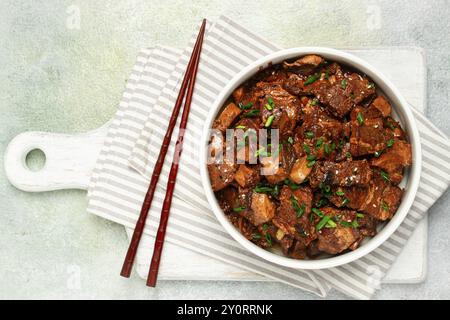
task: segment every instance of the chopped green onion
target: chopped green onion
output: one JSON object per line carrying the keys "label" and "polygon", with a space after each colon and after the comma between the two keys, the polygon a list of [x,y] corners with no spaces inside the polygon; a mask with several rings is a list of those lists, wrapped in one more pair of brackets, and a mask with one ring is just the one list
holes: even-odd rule
{"label": "chopped green onion", "polygon": [[254,188],[254,192],[259,193],[269,193],[275,190],[271,187],[258,185]]}
{"label": "chopped green onion", "polygon": [[352,228],[352,226],[353,228],[352,223],[342,220],[338,222],[340,223],[340,224],[345,227]]}
{"label": "chopped green onion", "polygon": [[266,186],[259,184],[253,189],[254,192],[259,193],[269,193],[273,196],[277,196],[279,193],[279,186],[277,185],[273,186],[275,187]]}
{"label": "chopped green onion", "polygon": [[331,149],[334,151],[336,149],[336,145],[334,141],[331,145]]}
{"label": "chopped green onion", "polygon": [[266,231],[268,230],[268,225],[267,224],[263,224],[262,227],[263,230]]}
{"label": "chopped green onion", "polygon": [[374,154],[374,156],[378,158],[383,152],[383,150],[378,150],[380,151],[376,151]]}
{"label": "chopped green onion", "polygon": [[287,141],[289,142],[287,143],[293,144],[294,142],[293,138],[292,137],[288,137]]}
{"label": "chopped green onion", "polygon": [[347,85],[347,81],[348,80],[344,79],[341,81],[341,85],[342,89],[346,89]]}
{"label": "chopped green onion", "polygon": [[395,127],[393,123],[391,122],[389,122],[388,125],[391,130],[395,130]]}
{"label": "chopped green onion", "polygon": [[315,148],[317,149],[321,147],[323,143],[323,141],[324,141],[322,137],[320,138],[316,141]]}
{"label": "chopped green onion", "polygon": [[382,201],[381,206],[384,211],[389,211],[389,205],[384,201]]}
{"label": "chopped green onion", "polygon": [[346,158],[351,158],[351,156],[352,156],[350,152],[346,152]]}
{"label": "chopped green onion", "polygon": [[390,181],[390,179],[389,174],[381,170],[380,169],[380,174],[384,180],[389,181]]}
{"label": "chopped green onion", "polygon": [[351,93],[350,96],[353,100],[356,98],[355,94],[353,93]]}
{"label": "chopped green onion", "polygon": [[275,185],[273,191],[271,193],[272,196],[278,196],[279,192],[279,185]]}
{"label": "chopped green onion", "polygon": [[324,144],[324,151],[326,155],[327,153],[327,155],[331,153],[330,147],[329,144],[325,143],[327,144]]}
{"label": "chopped green onion", "polygon": [[247,117],[246,118],[258,116],[260,112],[258,109],[253,109],[255,110],[251,110],[243,115],[243,117]]}
{"label": "chopped green onion", "polygon": [[256,233],[254,233],[253,235],[252,233],[252,238],[255,240],[261,239],[261,235]]}
{"label": "chopped green onion", "polygon": [[275,117],[276,116],[272,115],[271,116],[270,115],[265,123],[265,127],[270,127]]}
{"label": "chopped green onion", "polygon": [[270,247],[271,245],[272,247],[272,239],[269,233],[267,233],[266,232],[265,237]]}
{"label": "chopped green onion", "polygon": [[313,161],[309,161],[307,164],[307,167],[310,168],[313,166],[314,166],[314,165],[316,162],[316,160],[311,160]]}
{"label": "chopped green onion", "polygon": [[329,77],[329,73],[327,70],[325,73],[325,77],[323,78],[328,79]]}
{"label": "chopped green onion", "polygon": [[245,210],[247,208],[244,206],[239,206],[241,207],[237,207],[233,208],[233,211],[236,212],[241,212]]}
{"label": "chopped green onion", "polygon": [[311,154],[309,155],[308,155],[306,159],[309,161],[311,161],[315,160],[315,155]]}
{"label": "chopped green onion", "polygon": [[239,125],[234,128],[239,129],[244,129],[247,127],[243,125]]}
{"label": "chopped green onion", "polygon": [[309,146],[305,144],[304,143],[303,148],[306,154],[310,154],[311,151]]}
{"label": "chopped green onion", "polygon": [[388,148],[389,147],[392,147],[394,144],[394,139],[389,139],[386,144]]}
{"label": "chopped green onion", "polygon": [[241,150],[244,146],[245,148],[246,142],[245,138],[244,140],[240,140],[237,144],[237,151]]}
{"label": "chopped green onion", "polygon": [[327,221],[326,227],[333,228],[335,228],[337,226],[335,222],[334,221],[330,219],[330,220]]}
{"label": "chopped green onion", "polygon": [[344,196],[345,194],[343,191],[339,190],[337,192],[336,190],[336,195],[340,196]]}
{"label": "chopped green onion", "polygon": [[319,222],[316,226],[316,230],[318,230],[318,231],[322,229],[328,222],[331,218],[330,216],[324,216]]}
{"label": "chopped green onion", "polygon": [[312,210],[311,208],[312,212],[316,214],[317,216],[322,217],[324,216],[324,213],[320,210],[316,208],[312,208]]}
{"label": "chopped green onion", "polygon": [[350,222],[343,220],[339,221],[340,224],[345,227],[351,228],[355,228],[355,229],[359,227],[359,224],[356,219]]}
{"label": "chopped green onion", "polygon": [[349,199],[348,198],[344,198],[342,202],[343,207],[344,206],[348,204],[349,203]]}
{"label": "chopped green onion", "polygon": [[253,105],[253,103],[251,102],[244,105],[242,102],[238,104],[238,105],[241,110],[245,110],[250,109]]}
{"label": "chopped green onion", "polygon": [[279,154],[283,146],[282,144],[279,144],[278,147],[272,154],[273,157],[277,157]]}
{"label": "chopped green onion", "polygon": [[321,207],[326,206],[324,205],[328,204],[328,199],[326,198],[320,198],[319,201],[316,202],[316,207],[320,208]]}
{"label": "chopped green onion", "polygon": [[375,84],[373,83],[369,83],[367,86],[368,89],[374,88],[375,86]]}
{"label": "chopped green onion", "polygon": [[316,141],[315,148],[317,149],[321,147],[323,143],[323,139],[322,137],[320,138]]}
{"label": "chopped green onion", "polygon": [[320,79],[320,75],[319,74],[315,74],[310,76],[309,76],[305,82],[304,81],[304,85],[308,85],[313,83],[319,79]]}
{"label": "chopped green onion", "polygon": [[358,213],[356,214],[357,218],[364,218],[364,214],[360,213]]}
{"label": "chopped green onion", "polygon": [[360,125],[363,125],[364,121],[364,118],[361,112],[358,112],[357,116],[357,120]]}
{"label": "chopped green onion", "polygon": [[314,133],[309,131],[307,132],[305,132],[305,137],[309,138],[310,139],[314,137]]}
{"label": "chopped green onion", "polygon": [[312,107],[313,106],[317,105],[318,101],[315,97],[311,102]]}
{"label": "chopped green onion", "polygon": [[255,152],[255,157],[262,156],[267,156],[266,148],[264,147],[262,147],[256,151]]}
{"label": "chopped green onion", "polygon": [[297,184],[296,184],[290,180],[289,179],[285,179],[283,183],[291,188],[291,190],[296,190],[300,188],[301,186]]}
{"label": "chopped green onion", "polygon": [[273,100],[272,97],[268,97],[267,99],[267,103],[264,107],[268,110],[270,111],[274,109],[275,105]]}
{"label": "chopped green onion", "polygon": [[291,196],[290,201],[291,199],[291,204],[295,212],[296,212],[297,218],[299,218],[304,214],[306,207],[306,206],[303,202],[300,206],[297,200],[294,196]]}

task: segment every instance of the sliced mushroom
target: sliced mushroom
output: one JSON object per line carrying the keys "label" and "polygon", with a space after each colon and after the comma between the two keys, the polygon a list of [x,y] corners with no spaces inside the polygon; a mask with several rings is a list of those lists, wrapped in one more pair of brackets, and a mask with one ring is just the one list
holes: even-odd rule
{"label": "sliced mushroom", "polygon": [[259,193],[252,193],[251,208],[253,211],[253,215],[248,219],[255,225],[260,225],[269,221],[274,217],[276,208],[272,201],[269,198],[267,194]]}
{"label": "sliced mushroom", "polygon": [[312,169],[312,167],[308,167],[308,161],[306,156],[305,156],[296,160],[291,170],[289,177],[292,181],[298,184],[302,183],[310,173]]}

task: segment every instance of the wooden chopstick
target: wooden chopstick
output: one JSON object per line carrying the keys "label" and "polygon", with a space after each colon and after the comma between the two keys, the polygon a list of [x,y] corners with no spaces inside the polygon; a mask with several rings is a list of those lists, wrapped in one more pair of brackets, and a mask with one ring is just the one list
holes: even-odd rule
{"label": "wooden chopstick", "polygon": [[149,186],[134,230],[120,274],[124,277],[130,277],[131,272],[139,243],[142,236],[149,210],[151,206],[154,195],[159,178],[170,143],[173,131],[177,121],[178,116],[185,94],[188,83],[192,83],[191,79],[192,73],[197,71],[198,62],[204,34],[206,26],[206,19],[204,19],[202,24],[186,70],[176,102],[174,106],[167,130],[163,140],[158,158],[154,168]]}
{"label": "wooden chopstick", "polygon": [[[175,151],[174,153],[166,189],[166,193],[161,212],[161,216],[159,226],[156,237],[152,259],[147,280],[147,286],[154,287],[156,284],[160,262],[169,215],[179,166],[179,160],[180,160],[183,147],[184,136],[186,129],[194,89],[199,62],[201,54],[202,43],[200,43],[198,55],[196,56],[186,97],[181,120],[179,127],[179,133],[175,147]],[[203,34],[200,34],[201,38],[203,39]]]}

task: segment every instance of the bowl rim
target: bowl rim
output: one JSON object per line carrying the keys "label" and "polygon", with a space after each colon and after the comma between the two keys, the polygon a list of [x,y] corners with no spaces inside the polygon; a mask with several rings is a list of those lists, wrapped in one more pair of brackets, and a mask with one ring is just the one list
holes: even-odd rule
{"label": "bowl rim", "polygon": [[[233,77],[221,91],[213,104],[205,122],[200,147],[200,170],[203,187],[208,201],[216,217],[228,233],[239,243],[249,251],[266,260],[279,265],[299,269],[322,269],[340,266],[356,260],[370,253],[386,241],[400,226],[412,205],[419,186],[422,159],[419,134],[416,122],[408,104],[399,91],[388,78],[366,61],[349,53],[340,50],[324,47],[295,47],[297,48],[284,49],[265,56],[250,64]],[[315,54],[323,56],[326,60],[331,60],[351,66],[356,70],[367,74],[390,101],[394,109],[402,118],[402,125],[406,132],[412,147],[412,165],[409,169],[409,175],[401,203],[394,216],[375,236],[355,250],[340,255],[314,260],[298,260],[273,253],[258,246],[245,238],[229,221],[220,207],[212,190],[207,167],[207,148],[210,136],[209,131],[217,114],[232,91],[259,71],[273,64],[277,64],[285,60],[301,56],[308,54]]]}

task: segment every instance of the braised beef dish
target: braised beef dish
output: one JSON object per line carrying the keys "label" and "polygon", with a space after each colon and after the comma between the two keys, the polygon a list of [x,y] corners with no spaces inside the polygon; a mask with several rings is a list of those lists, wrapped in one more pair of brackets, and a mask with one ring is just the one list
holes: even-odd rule
{"label": "braised beef dish", "polygon": [[[411,147],[401,126],[392,116],[391,105],[366,75],[316,55],[309,55],[278,64],[261,71],[233,92],[214,122],[213,127],[223,133],[228,129],[241,129],[244,133],[244,143],[236,144],[234,160],[208,163],[208,167],[212,188],[221,207],[231,223],[249,240],[263,248],[279,246],[285,255],[297,259],[313,258],[322,253],[334,255],[358,248],[364,238],[376,235],[378,225],[392,218],[401,202],[403,191],[399,186],[406,168],[412,164]],[[269,151],[263,148],[253,148],[246,142],[250,132],[268,128],[279,130],[278,149]],[[279,163],[271,175],[262,175],[260,170],[274,165],[274,157]],[[226,148],[212,138],[210,148]],[[249,161],[251,155],[259,156],[254,164]]]}

